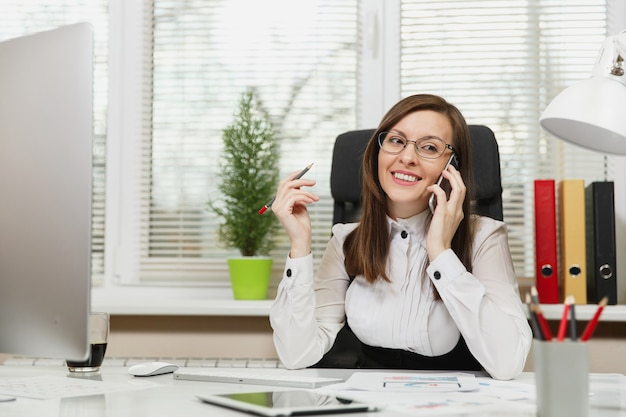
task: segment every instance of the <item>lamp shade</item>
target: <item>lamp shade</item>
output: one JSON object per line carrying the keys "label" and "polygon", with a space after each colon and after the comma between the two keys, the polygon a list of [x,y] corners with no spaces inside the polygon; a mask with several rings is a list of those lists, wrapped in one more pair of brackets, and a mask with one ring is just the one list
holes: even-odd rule
{"label": "lamp shade", "polygon": [[567,88],[554,98],[544,111],[540,118],[540,123],[543,128],[554,135],[564,140],[586,148],[606,153],[619,154],[626,154],[626,81],[622,67],[623,59],[623,46],[626,35],[624,31],[617,37],[608,38],[600,52],[598,61],[594,67],[591,78],[586,79]]}
{"label": "lamp shade", "polygon": [[626,154],[626,86],[610,78],[594,77],[582,81],[569,87],[559,94],[548,106],[544,111],[540,119],[541,126],[550,133],[564,140],[586,148],[606,153],[621,154]]}

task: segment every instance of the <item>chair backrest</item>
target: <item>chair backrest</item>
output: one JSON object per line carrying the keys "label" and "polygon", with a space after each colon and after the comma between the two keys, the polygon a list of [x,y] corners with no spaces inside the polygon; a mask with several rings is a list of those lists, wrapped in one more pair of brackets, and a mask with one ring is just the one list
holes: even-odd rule
{"label": "chair backrest", "polygon": [[[362,188],[361,167],[363,155],[367,144],[375,130],[370,129],[345,132],[337,137],[334,146],[331,173],[331,194],[334,200],[333,223],[348,223],[358,221],[361,209],[361,192]],[[499,150],[493,131],[486,126],[478,125],[469,125],[471,139],[475,198],[472,204],[472,212],[499,220],[503,220],[502,197]]]}

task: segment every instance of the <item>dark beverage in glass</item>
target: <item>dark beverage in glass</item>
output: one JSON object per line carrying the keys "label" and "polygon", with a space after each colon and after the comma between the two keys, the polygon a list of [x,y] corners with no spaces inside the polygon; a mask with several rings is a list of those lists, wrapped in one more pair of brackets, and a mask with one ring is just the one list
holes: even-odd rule
{"label": "dark beverage in glass", "polygon": [[107,346],[106,342],[101,343],[90,343],[90,353],[88,358],[84,361],[80,361],[66,360],[67,366],[71,372],[95,372],[99,370],[102,364],[104,359]]}

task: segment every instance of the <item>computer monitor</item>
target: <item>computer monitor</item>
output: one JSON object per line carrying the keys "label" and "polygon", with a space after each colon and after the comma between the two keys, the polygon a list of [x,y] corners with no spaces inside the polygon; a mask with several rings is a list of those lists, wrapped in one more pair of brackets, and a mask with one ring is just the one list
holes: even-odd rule
{"label": "computer monitor", "polygon": [[88,351],[88,315],[90,307],[91,205],[92,181],[93,99],[93,36],[90,24],[80,23],[0,42],[0,353],[52,358],[85,359]]}

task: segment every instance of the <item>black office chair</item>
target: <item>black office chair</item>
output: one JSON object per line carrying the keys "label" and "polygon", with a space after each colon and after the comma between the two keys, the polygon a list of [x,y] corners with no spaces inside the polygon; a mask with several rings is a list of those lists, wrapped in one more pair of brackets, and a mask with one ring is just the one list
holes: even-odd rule
{"label": "black office chair", "polygon": [[[361,208],[361,191],[362,187],[361,166],[363,155],[367,144],[374,132],[374,129],[345,132],[336,138],[333,154],[331,173],[331,194],[334,200],[333,223],[348,223],[358,221]],[[472,203],[472,212],[499,220],[503,220],[502,197],[499,150],[493,131],[486,126],[476,125],[469,125],[472,146],[472,155],[475,199]]]}
{"label": "black office chair", "polygon": [[[333,224],[355,222],[359,220],[361,209],[361,192],[362,188],[361,165],[366,145],[374,133],[374,129],[345,132],[337,137],[334,148],[331,171],[331,194],[334,200]],[[470,125],[475,198],[472,202],[472,212],[499,220],[503,220],[502,193],[499,152],[494,133],[486,126]],[[333,346],[314,367],[333,368],[354,368],[359,366],[361,351],[361,343],[346,324],[339,332]]]}

